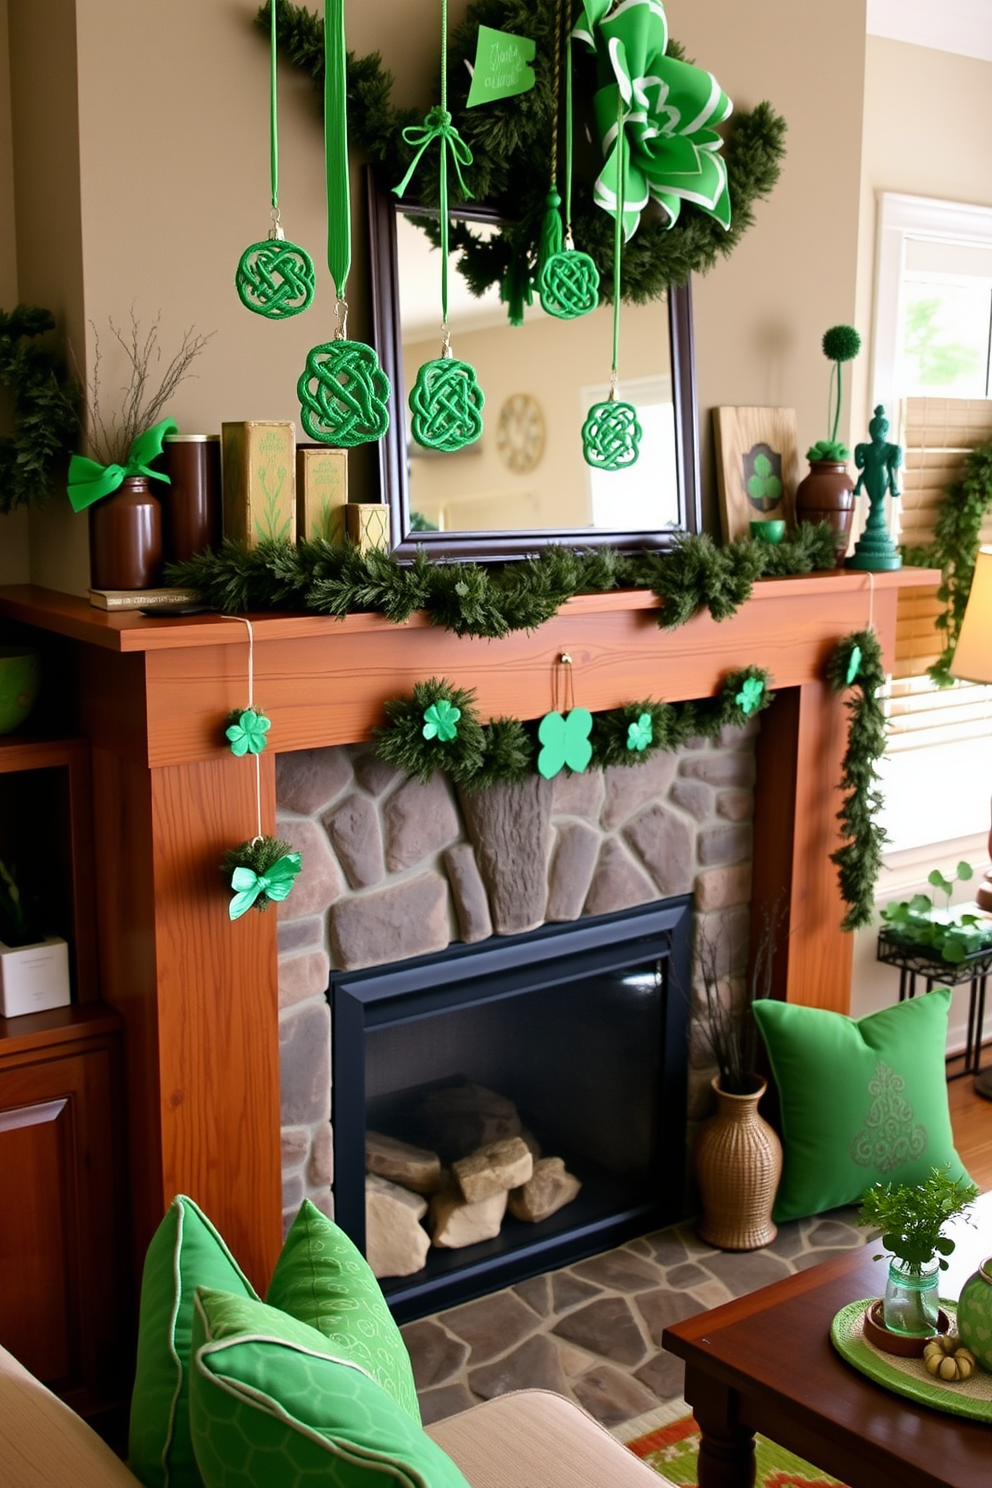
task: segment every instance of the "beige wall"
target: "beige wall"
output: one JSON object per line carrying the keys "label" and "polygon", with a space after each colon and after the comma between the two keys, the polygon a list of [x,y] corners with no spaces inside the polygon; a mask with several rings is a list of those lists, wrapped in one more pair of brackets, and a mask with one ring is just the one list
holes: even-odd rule
{"label": "beige wall", "polygon": [[877,193],[888,191],[992,207],[992,63],[876,37],[867,38],[857,315],[859,328],[868,336],[864,354],[859,358],[855,396],[865,427],[870,413],[869,376]]}
{"label": "beige wall", "polygon": [[[5,0],[10,8],[20,294],[56,309],[91,364],[94,321],[101,335],[105,387],[118,384],[106,319],[127,320],[132,305],[144,325],[161,312],[161,337],[167,356],[186,327],[216,334],[171,408],[185,430],[214,429],[226,418],[299,417],[294,388],[308,347],[332,334],[332,291],[323,261],[323,167],[317,101],[308,81],[285,68],[280,81],[281,197],[286,232],[310,249],[318,265],[318,304],[307,314],[276,326],[243,310],[232,281],[240,251],[267,230],[267,56],[264,38],[252,26],[256,0]],[[823,329],[854,314],[865,0],[756,0],[744,10],[729,0],[670,0],[670,28],[743,108],[767,96],[789,121],[789,155],[782,180],[737,252],[697,284],[695,296],[701,425],[706,433],[713,404],[795,404],[803,443],[821,434],[827,369],[818,348]],[[396,102],[429,105],[438,52],[436,0],[349,0],[348,44],[359,53],[378,48],[398,79]],[[34,580],[81,591],[86,586],[86,525],[59,496],[32,521],[31,573]],[[367,293],[362,257],[364,214],[356,191],[353,329],[367,332]],[[368,489],[372,452],[365,450],[353,461],[353,490]],[[467,0],[451,0],[450,24],[463,16]],[[78,101],[70,65],[78,52]]]}
{"label": "beige wall", "polygon": [[[7,28],[8,8],[7,0],[0,0],[0,309],[9,312],[18,300],[16,260],[8,32]],[[0,520],[0,584],[16,582],[26,575],[28,564],[28,524],[26,511],[18,512]],[[5,390],[0,389],[0,435],[9,433],[12,411]]]}

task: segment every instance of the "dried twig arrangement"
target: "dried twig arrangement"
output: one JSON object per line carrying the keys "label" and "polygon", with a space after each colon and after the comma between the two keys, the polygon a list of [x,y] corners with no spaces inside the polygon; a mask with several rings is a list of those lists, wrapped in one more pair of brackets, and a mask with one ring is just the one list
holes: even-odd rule
{"label": "dried twig arrangement", "polygon": [[159,341],[160,311],[148,331],[143,332],[132,307],[129,332],[108,318],[111,332],[125,353],[130,369],[130,376],[121,389],[123,396],[120,408],[107,415],[102,401],[100,372],[102,357],[99,334],[93,321],[94,351],[92,376],[87,383],[85,400],[90,442],[94,456],[105,464],[124,463],[135,439],[158,420],[180,384],[191,375],[190,366],[205,348],[212,335],[194,334],[192,327],[184,331],[180,347],[161,373],[157,375],[163,356]]}

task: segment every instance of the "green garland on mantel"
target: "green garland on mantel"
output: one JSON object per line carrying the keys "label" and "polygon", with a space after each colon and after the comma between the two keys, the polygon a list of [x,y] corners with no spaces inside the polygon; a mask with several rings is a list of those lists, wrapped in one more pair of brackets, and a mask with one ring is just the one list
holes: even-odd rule
{"label": "green garland on mantel", "polygon": [[[506,715],[483,725],[474,704],[474,691],[455,687],[444,679],[433,678],[415,685],[412,698],[392,699],[385,704],[388,723],[373,730],[375,752],[382,760],[426,782],[443,769],[456,784],[473,793],[497,783],[516,783],[537,771],[539,720],[525,723]],[[593,715],[591,736],[592,756],[588,769],[639,765],[660,751],[674,752],[692,738],[712,738],[727,726],[740,727],[773,701],[769,672],[757,667],[748,667],[727,674],[716,697],[673,704],[647,699]],[[434,718],[439,703],[454,711],[451,727],[425,731],[425,717]],[[630,744],[632,726],[638,733],[638,745]]]}
{"label": "green garland on mantel", "polygon": [[992,439],[964,455],[962,476],[948,485],[936,519],[933,542],[929,546],[901,549],[905,561],[915,566],[940,567],[943,579],[936,595],[947,607],[934,623],[946,635],[946,644],[939,658],[927,671],[936,686],[951,686],[955,680],[950,671],[972,582],[983,522],[992,508]]}
{"label": "green garland on mantel", "polygon": [[206,552],[167,569],[168,582],[198,591],[209,607],[222,613],[300,609],[341,618],[352,613],[383,613],[392,623],[403,624],[415,610],[426,610],[434,624],[457,634],[499,639],[514,631],[532,631],[551,618],[565,601],[582,593],[603,593],[624,589],[649,589],[659,598],[658,624],[674,630],[704,608],[718,621],[729,617],[748,599],[757,578],[796,576],[834,568],[833,536],[828,524],[803,524],[789,541],[776,546],[747,540],[718,547],[708,535],[681,534],[667,553],[620,554],[605,548],[580,553],[554,545],[533,556],[498,567],[475,562],[435,562],[421,549],[408,564],[377,548],[363,554],[352,543],[334,544],[318,539],[287,543],[263,542],[253,549],[227,540],[217,552]]}
{"label": "green garland on mantel", "polygon": [[[448,105],[459,133],[474,154],[467,182],[475,201],[497,209],[506,224],[496,235],[481,237],[477,228],[455,221],[450,226],[449,245],[472,292],[479,296],[492,284],[526,283],[534,278],[547,197],[554,115],[553,65],[559,0],[476,0],[448,40]],[[754,219],[753,204],[770,193],[780,174],[786,124],[766,101],[749,110],[739,110],[728,121],[722,153],[726,163],[733,216],[727,231],[712,216],[686,201],[676,224],[666,229],[662,214],[645,213],[637,232],[623,250],[620,293],[625,301],[642,303],[662,297],[668,289],[712,268],[720,256],[730,255]],[[395,109],[390,102],[392,79],[377,53],[359,58],[349,53],[347,74],[349,138],[365,152],[390,186],[404,178],[414,148],[403,139],[403,129],[419,123],[427,109]],[[465,108],[480,24],[536,40],[535,85],[529,92],[479,108]],[[580,152],[573,184],[572,219],[575,247],[591,255],[601,272],[600,297],[612,298],[613,219],[593,202],[592,185],[601,161],[584,170]],[[278,45],[288,60],[309,75],[322,94],[324,69],[323,20],[305,7],[282,1],[277,12]],[[576,46],[573,59],[576,98],[591,101],[597,86],[594,59]],[[418,177],[421,199],[428,204],[438,203],[439,156],[425,156]],[[268,3],[259,10],[256,23],[268,34],[270,23]],[[682,57],[682,47],[670,40],[667,54]],[[576,129],[577,150],[582,152],[584,127]],[[463,199],[456,182],[451,182],[453,201]]]}
{"label": "green garland on mantel", "polygon": [[849,907],[841,925],[847,931],[874,923],[874,891],[881,865],[883,848],[888,838],[878,819],[885,802],[878,787],[878,764],[886,750],[886,723],[880,697],[885,678],[880,642],[874,630],[864,630],[851,634],[837,646],[828,665],[828,677],[835,691],[851,690],[845,704],[849,714],[848,742],[842,765],[843,806],[837,814],[844,842],[830,857],[838,867],[838,877],[843,899]]}

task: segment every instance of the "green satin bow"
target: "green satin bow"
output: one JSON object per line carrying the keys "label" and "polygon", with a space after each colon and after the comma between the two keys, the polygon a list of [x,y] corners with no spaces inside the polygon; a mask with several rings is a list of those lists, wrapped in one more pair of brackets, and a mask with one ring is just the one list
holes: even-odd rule
{"label": "green satin bow", "polygon": [[119,488],[126,478],[141,475],[170,483],[169,476],[150,468],[150,462],[162,453],[163,442],[166,435],[177,432],[178,427],[174,419],[166,418],[136,437],[129,450],[126,465],[112,464],[105,466],[87,457],[74,454],[70,461],[68,476],[68,494],[71,505],[77,513]]}
{"label": "green satin bow", "polygon": [[594,189],[595,202],[615,216],[617,204],[618,111],[622,114],[628,157],[622,197],[624,235],[627,240],[636,232],[641,211],[652,198],[664,206],[671,227],[677,220],[683,199],[714,216],[725,228],[730,226],[731,212],[726,165],[719,152],[723,142],[714,127],[731,115],[733,104],[710,73],[664,54],[668,43],[667,20],[660,0],[629,0],[611,12],[613,0],[583,0],[572,36],[596,53],[600,87],[593,101],[605,162]]}
{"label": "green satin bow", "polygon": [[301,871],[301,855],[297,852],[282,855],[264,874],[259,875],[245,865],[234,868],[230,886],[236,891],[229,907],[229,916],[232,921],[237,919],[253,906],[260,895],[264,893],[266,902],[285,900],[291,891],[295,877]]}
{"label": "green satin bow", "polygon": [[407,127],[402,131],[404,140],[415,148],[416,152],[401,183],[393,188],[396,194],[402,196],[410,182],[424,153],[434,140],[438,139],[449,149],[463,193],[471,200],[471,195],[462,176],[462,166],[470,165],[473,159],[471,150],[453,123],[451,114],[445,107],[437,106],[429,111],[421,125]]}

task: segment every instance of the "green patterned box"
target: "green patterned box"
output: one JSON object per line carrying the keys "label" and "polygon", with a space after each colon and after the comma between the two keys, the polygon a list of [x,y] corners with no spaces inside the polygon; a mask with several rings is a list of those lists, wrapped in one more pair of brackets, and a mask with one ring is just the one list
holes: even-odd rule
{"label": "green patterned box", "polygon": [[323,538],[338,545],[344,541],[346,530],[345,508],[348,497],[347,452],[343,449],[323,447],[298,447],[296,452],[297,536],[301,538]]}
{"label": "green patterned box", "polygon": [[254,546],[264,539],[293,542],[296,536],[295,429],[291,421],[223,422],[221,438],[224,537]]}
{"label": "green patterned box", "polygon": [[346,508],[347,532],[351,541],[363,554],[377,547],[388,552],[390,538],[389,507],[382,503],[349,503]]}

